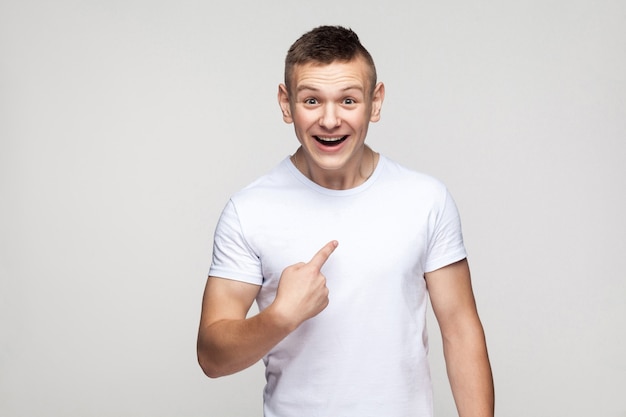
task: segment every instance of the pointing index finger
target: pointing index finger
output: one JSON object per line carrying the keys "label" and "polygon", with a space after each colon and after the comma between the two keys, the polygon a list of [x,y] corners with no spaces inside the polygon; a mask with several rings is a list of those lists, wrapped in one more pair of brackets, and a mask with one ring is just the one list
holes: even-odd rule
{"label": "pointing index finger", "polygon": [[338,245],[338,242],[335,240],[333,240],[320,249],[313,257],[309,262],[309,265],[313,266],[319,270],[323,266],[330,256],[334,251]]}

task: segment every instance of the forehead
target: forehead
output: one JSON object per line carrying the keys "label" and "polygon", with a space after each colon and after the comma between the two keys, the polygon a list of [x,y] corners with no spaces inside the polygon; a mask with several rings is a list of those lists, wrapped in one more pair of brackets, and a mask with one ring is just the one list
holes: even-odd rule
{"label": "forehead", "polygon": [[294,66],[291,78],[291,86],[295,92],[305,89],[340,88],[355,88],[366,90],[369,84],[370,76],[368,65],[361,59],[357,59],[349,61],[335,61],[329,64],[313,62]]}

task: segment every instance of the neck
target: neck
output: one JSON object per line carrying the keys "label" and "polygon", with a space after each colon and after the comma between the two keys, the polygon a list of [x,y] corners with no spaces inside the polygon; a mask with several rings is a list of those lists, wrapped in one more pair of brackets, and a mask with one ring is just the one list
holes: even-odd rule
{"label": "neck", "polygon": [[364,145],[360,155],[356,155],[354,162],[348,165],[344,169],[338,170],[326,170],[309,161],[305,153],[300,146],[291,158],[291,161],[300,172],[312,181],[325,188],[337,190],[342,190],[354,188],[362,184],[368,180],[376,169],[379,155],[368,146]]}

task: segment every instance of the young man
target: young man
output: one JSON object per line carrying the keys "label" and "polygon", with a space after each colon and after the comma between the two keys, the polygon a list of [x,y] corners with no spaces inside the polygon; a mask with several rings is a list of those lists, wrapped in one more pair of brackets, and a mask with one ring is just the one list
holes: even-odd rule
{"label": "young man", "polygon": [[[264,393],[265,417],[350,416],[432,416],[432,393],[427,358],[425,318],[428,295],[442,331],[447,369],[460,417],[493,417],[493,385],[483,331],[475,306],[457,210],[445,187],[433,178],[408,170],[364,145],[369,123],[378,121],[385,92],[383,83],[377,83],[374,62],[353,31],[339,27],[322,26],[307,33],[293,44],[286,57],[285,82],[279,86],[278,99],[284,121],[293,124],[301,147],[269,173],[232,197],[223,211],[215,233],[213,259],[205,291],[198,340],[198,358],[203,371],[212,378],[239,372],[262,359],[266,366],[267,384]],[[256,299],[260,313],[247,319],[248,311]]]}

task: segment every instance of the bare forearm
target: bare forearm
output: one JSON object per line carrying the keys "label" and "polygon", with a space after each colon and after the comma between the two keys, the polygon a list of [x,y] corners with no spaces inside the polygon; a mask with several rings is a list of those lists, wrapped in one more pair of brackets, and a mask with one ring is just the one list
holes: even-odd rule
{"label": "bare forearm", "polygon": [[281,323],[272,310],[268,309],[250,318],[233,320],[227,319],[218,321],[200,329],[197,348],[198,358],[201,367],[207,376],[214,378],[235,373],[251,366],[257,362],[273,347],[289,334],[293,329]]}
{"label": "bare forearm", "polygon": [[210,377],[217,377],[234,373],[249,367],[258,361],[271,349],[302,323],[321,312],[328,304],[328,289],[326,285],[326,279],[321,272],[321,268],[338,245],[337,241],[331,241],[319,250],[308,263],[301,262],[287,267],[283,271],[274,301],[265,309],[254,317],[245,318],[259,290],[258,286],[216,277],[209,277],[205,291],[197,349],[199,363],[206,375]]}
{"label": "bare forearm", "polygon": [[454,397],[460,417],[494,417],[494,388],[491,369],[483,331],[480,324],[473,323],[469,328],[455,334],[444,337],[444,352],[446,359],[448,374]]}

